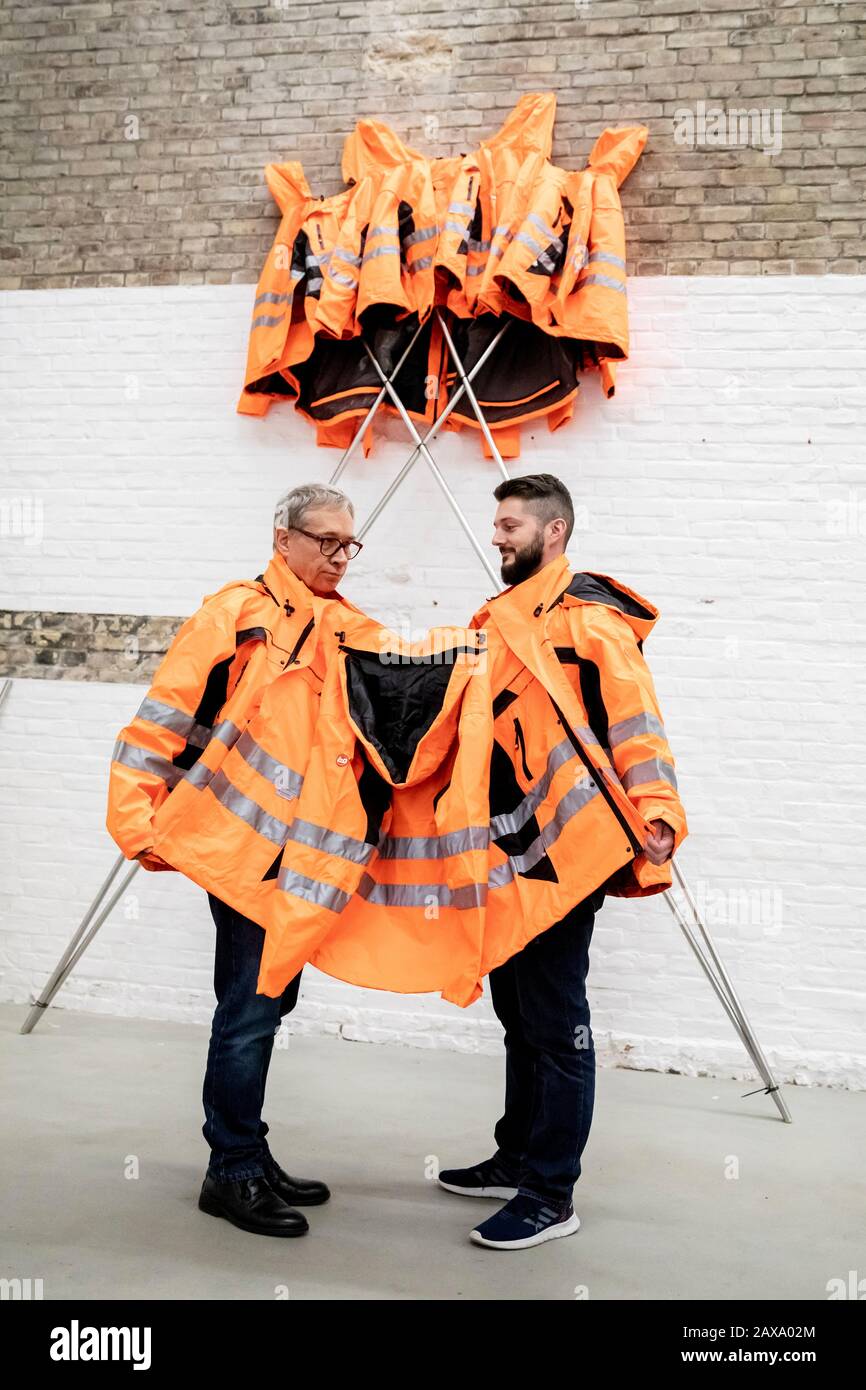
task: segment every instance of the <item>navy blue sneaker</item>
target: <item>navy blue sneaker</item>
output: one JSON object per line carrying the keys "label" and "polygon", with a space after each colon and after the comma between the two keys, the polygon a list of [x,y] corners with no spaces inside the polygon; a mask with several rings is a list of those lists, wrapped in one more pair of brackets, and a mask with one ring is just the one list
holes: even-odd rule
{"label": "navy blue sneaker", "polygon": [[581,1223],[574,1211],[572,1201],[558,1203],[520,1193],[511,1200],[498,1212],[470,1232],[470,1238],[474,1243],[497,1249],[524,1249],[576,1232]]}
{"label": "navy blue sneaker", "polygon": [[439,1185],[448,1191],[467,1196],[493,1198],[501,1200],[516,1197],[519,1184],[519,1174],[505,1165],[499,1157],[495,1156],[473,1167],[441,1170],[438,1177]]}

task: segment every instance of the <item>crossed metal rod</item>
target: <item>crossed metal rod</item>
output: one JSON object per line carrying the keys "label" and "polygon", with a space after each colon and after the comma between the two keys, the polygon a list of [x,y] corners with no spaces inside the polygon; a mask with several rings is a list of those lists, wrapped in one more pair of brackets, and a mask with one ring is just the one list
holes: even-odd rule
{"label": "crossed metal rod", "polygon": [[[428,447],[460,400],[466,394],[503,477],[509,476],[471,383],[504,336],[510,320],[500,328],[470,371],[466,372],[444,319],[437,309],[436,315],[461,383],[422,439],[393,384],[421,331],[421,323],[388,377],[365,341],[364,347],[383,385],[332,475],[331,484],[339,479],[386,396],[394,403],[416,447],[370,514],[358,534],[361,538],[372,526],[409,473],[419,457],[423,457],[497,590],[504,588]],[[678,864],[672,860],[672,874],[695,921],[691,925],[670,888],[662,894],[765,1085],[758,1089],[771,1096],[784,1123],[793,1121],[777,1081],[744,1010],[736,990],[712,940]],[[141,865],[119,856],[27,1017],[21,1033],[31,1032],[129,885]],[[7,679],[0,688],[0,706],[12,683]],[[129,866],[116,887],[114,882],[123,865]],[[703,947],[695,933],[695,927],[703,939]]]}

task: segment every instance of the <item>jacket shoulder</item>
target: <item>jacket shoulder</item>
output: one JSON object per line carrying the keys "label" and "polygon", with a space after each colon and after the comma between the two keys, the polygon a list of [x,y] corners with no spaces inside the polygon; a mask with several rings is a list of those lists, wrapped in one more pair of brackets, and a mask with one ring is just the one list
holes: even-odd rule
{"label": "jacket shoulder", "polygon": [[628,617],[652,621],[658,616],[657,610],[639,595],[625,585],[609,576],[594,572],[577,572],[573,577],[565,593],[585,603],[599,604],[617,611]]}

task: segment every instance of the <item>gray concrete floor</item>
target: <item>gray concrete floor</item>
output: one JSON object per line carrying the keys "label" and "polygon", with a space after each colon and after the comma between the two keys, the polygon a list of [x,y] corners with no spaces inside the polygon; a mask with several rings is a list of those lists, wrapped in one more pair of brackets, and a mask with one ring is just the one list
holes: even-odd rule
{"label": "gray concrete floor", "polygon": [[[576,1234],[530,1251],[506,1253],[472,1246],[467,1232],[497,1204],[446,1194],[424,1175],[427,1164],[459,1165],[489,1156],[502,1093],[502,1059],[296,1036],[272,1061],[266,1110],[272,1150],[288,1172],[325,1178],[334,1193],[327,1206],[306,1210],[312,1229],[302,1239],[282,1240],[251,1235],[198,1211],[196,1201],[207,1159],[200,1097],[207,1029],[49,1010],[32,1036],[18,1033],[27,1008],[0,1007],[4,1136],[1,1178],[4,1240],[0,1276],[43,1279],[44,1298],[271,1299],[282,1285],[291,1299],[575,1299],[651,1299],[826,1299],[828,1279],[866,1276],[863,1157],[866,1147],[866,1093],[787,1087],[793,1125],[784,1125],[768,1096],[740,1097],[756,1084],[622,1070],[599,1070],[594,1121],[574,1202],[583,1226]],[[131,1155],[139,1162],[138,1178],[123,1176]],[[739,1178],[724,1176],[733,1159],[739,1163]]]}

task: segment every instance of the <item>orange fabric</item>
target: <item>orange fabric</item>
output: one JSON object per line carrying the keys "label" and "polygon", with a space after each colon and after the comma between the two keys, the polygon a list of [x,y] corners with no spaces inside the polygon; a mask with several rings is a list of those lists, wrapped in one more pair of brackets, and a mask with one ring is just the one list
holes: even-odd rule
{"label": "orange fabric", "polygon": [[[361,119],[343,145],[343,174],[351,186],[331,199],[313,199],[299,164],[269,165],[265,173],[283,218],[257,290],[244,390],[237,410],[252,415],[264,415],[273,399],[304,396],[295,407],[317,425],[322,444],[339,437],[329,405],[335,381],[344,381],[348,403],[339,423],[363,416],[379,385],[360,386],[369,365],[357,357],[342,358],[337,371],[326,370],[330,342],[357,340],[365,324],[425,320],[436,303],[458,319],[507,314],[575,347],[553,373],[560,381],[548,400],[529,411],[520,409],[520,384],[505,379],[491,390],[500,427],[553,413],[559,425],[569,418],[574,368],[599,367],[606,396],[613,395],[613,362],[629,354],[624,227],[618,189],[646,145],[647,128],[640,126],[604,130],[596,142],[585,171],[569,173],[550,162],[556,97],[550,92],[523,95],[497,132],[468,154],[431,160],[402,142],[383,122]],[[434,333],[429,339],[426,378],[439,379],[445,359]],[[412,418],[433,420],[433,407],[418,408],[418,379],[414,380]],[[388,399],[379,407],[391,415],[399,413]],[[475,424],[461,403],[462,423]],[[329,384],[326,393],[316,389],[319,376]]]}
{"label": "orange fabric", "polygon": [[[483,606],[465,629],[433,629],[422,643],[407,644],[340,597],[312,596],[279,559],[272,561],[261,581],[224,586],[179,632],[111,766],[108,825],[126,855],[151,848],[151,867],[171,866],[265,927],[259,990],[276,997],[306,961],[353,984],[406,992],[436,991],[463,1007],[479,996],[484,976],[600,886],[618,896],[646,896],[670,886],[670,865],[651,866],[641,850],[656,818],[673,826],[677,848],[687,832],[669,745],[642,647],[659,614],[645,598],[607,575],[572,572],[563,556]],[[599,674],[584,687],[578,655]]]}

